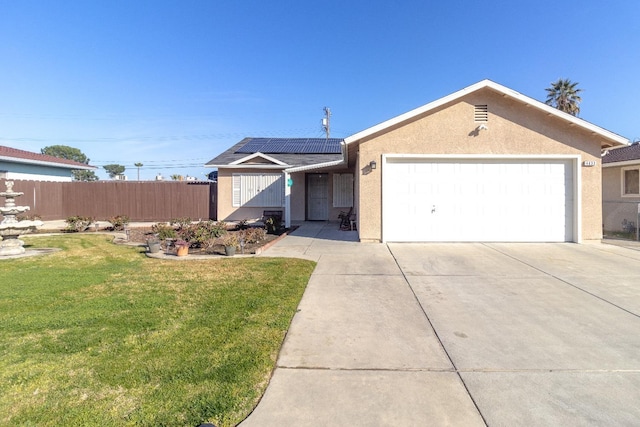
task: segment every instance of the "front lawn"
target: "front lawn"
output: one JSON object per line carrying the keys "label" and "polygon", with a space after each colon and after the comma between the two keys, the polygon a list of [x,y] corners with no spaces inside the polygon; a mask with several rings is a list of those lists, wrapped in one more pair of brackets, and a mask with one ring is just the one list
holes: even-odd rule
{"label": "front lawn", "polygon": [[195,426],[206,421],[220,426],[235,425],[248,415],[265,389],[283,339],[315,264],[304,260],[267,258],[255,258],[176,262],[145,258],[141,248],[112,245],[108,236],[75,235],[69,236],[35,237],[24,240],[35,247],[61,247],[62,251],[48,256],[0,261],[0,425],[77,426]]}

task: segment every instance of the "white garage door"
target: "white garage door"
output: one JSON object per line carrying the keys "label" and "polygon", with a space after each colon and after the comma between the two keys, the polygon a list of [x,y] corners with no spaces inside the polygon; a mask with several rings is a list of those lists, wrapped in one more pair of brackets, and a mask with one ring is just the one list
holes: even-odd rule
{"label": "white garage door", "polygon": [[574,211],[574,194],[573,161],[569,159],[424,159],[387,157],[383,166],[383,240],[400,242],[431,241],[556,242],[573,241]]}

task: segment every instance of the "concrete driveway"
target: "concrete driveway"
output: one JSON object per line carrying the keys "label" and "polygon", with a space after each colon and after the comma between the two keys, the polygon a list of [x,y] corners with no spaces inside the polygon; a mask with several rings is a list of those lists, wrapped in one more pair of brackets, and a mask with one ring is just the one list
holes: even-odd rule
{"label": "concrete driveway", "polygon": [[534,425],[638,425],[640,415],[640,251],[602,244],[359,244],[354,233],[335,230],[336,224],[308,223],[267,251],[266,256],[300,256],[318,261],[282,349],[265,397],[242,426],[430,425],[495,426]]}

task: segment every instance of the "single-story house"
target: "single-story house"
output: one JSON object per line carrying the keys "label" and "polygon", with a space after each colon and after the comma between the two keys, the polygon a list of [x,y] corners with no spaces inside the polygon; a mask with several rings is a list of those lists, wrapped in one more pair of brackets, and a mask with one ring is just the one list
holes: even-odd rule
{"label": "single-story house", "polygon": [[601,149],[628,144],[623,137],[489,80],[485,80],[340,140],[246,138],[205,165],[218,168],[218,220],[233,220],[259,218],[263,210],[282,209],[286,222],[310,220],[337,220],[339,212],[354,208],[360,242],[500,241],[509,242],[577,242],[602,238]]}
{"label": "single-story house", "polygon": [[95,170],[96,167],[70,160],[59,158],[53,156],[21,150],[5,146],[0,146],[0,178],[9,180],[13,179],[18,180],[31,180],[69,182],[73,179],[72,170]]}
{"label": "single-story house", "polygon": [[602,155],[603,179],[602,195],[603,199],[603,227],[606,232],[633,232],[638,224],[638,217],[640,213],[640,143],[634,141],[633,145],[605,150]]}

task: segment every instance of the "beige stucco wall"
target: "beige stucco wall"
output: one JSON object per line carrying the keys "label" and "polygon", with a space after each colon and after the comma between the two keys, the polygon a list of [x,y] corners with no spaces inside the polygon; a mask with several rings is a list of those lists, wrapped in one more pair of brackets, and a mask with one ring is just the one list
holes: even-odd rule
{"label": "beige stucco wall", "polygon": [[[383,171],[382,154],[445,154],[545,155],[581,155],[581,162],[592,160],[598,162],[595,167],[579,166],[582,183],[582,225],[581,236],[583,240],[600,239],[602,235],[600,138],[577,126],[572,126],[562,120],[487,89],[483,89],[414,120],[360,142],[357,162],[359,205],[359,233],[361,241],[382,241],[382,175]],[[474,105],[487,104],[489,113],[488,130],[474,132],[479,123],[474,123]],[[374,159],[379,166],[376,170],[371,171],[366,167]]]}
{"label": "beige stucco wall", "polygon": [[[218,189],[217,212],[219,220],[230,221],[236,221],[245,219],[254,220],[259,220],[262,216],[263,210],[277,210],[282,209],[284,212],[284,207],[280,208],[270,207],[241,207],[237,208],[232,206],[232,174],[239,173],[275,173],[278,171],[262,169],[219,169],[218,174]],[[290,175],[293,182],[291,189],[290,203],[291,209],[291,221],[297,222],[306,220],[306,172],[298,172]],[[328,173],[328,201],[329,221],[338,221],[338,214],[342,211],[348,211],[348,207],[333,207],[333,173],[344,173],[351,172],[346,169],[310,172],[309,173]]]}
{"label": "beige stucco wall", "polygon": [[634,196],[622,196],[622,171],[623,167],[606,167],[602,169],[602,177],[603,185],[602,189],[603,199],[603,225],[605,231],[623,231],[623,221],[628,221],[633,222],[637,227],[638,205],[640,202],[640,197]]}

